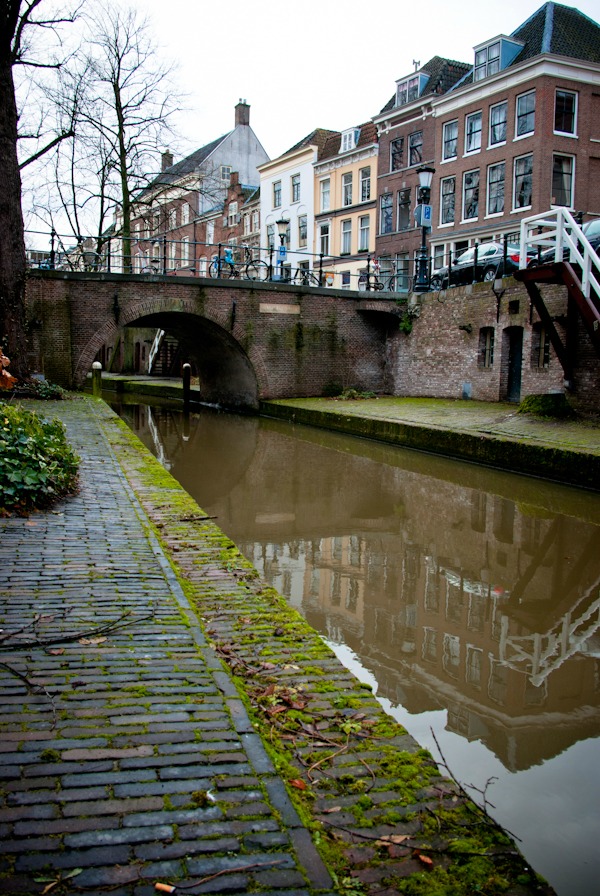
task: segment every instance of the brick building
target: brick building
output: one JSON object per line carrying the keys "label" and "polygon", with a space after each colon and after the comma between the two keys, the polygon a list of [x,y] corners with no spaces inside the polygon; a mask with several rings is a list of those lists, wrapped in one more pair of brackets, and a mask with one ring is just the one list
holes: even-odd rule
{"label": "brick building", "polygon": [[430,199],[433,207],[430,247],[434,269],[447,262],[449,256],[473,244],[518,235],[521,218],[561,205],[583,213],[584,219],[600,213],[600,26],[574,8],[548,2],[510,35],[493,36],[475,47],[473,61],[468,65],[436,57],[412,75],[398,82],[396,95],[374,119],[380,135],[379,222],[377,253],[410,268],[420,241],[420,230],[414,227],[413,209],[417,202],[417,169],[423,162],[436,167]]}

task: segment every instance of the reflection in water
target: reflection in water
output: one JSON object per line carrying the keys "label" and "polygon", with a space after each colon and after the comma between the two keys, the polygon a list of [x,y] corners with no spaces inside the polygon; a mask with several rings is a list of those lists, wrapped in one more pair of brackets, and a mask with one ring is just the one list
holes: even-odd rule
{"label": "reflection in water", "polygon": [[[497,807],[499,820],[522,839],[525,855],[563,896],[584,896],[594,891],[600,870],[596,847],[599,777],[593,752],[576,750],[577,742],[600,737],[600,501],[591,494],[303,427],[209,412],[184,420],[180,413],[138,405],[119,409],[138,434],[270,582],[319,629],[362,676],[375,681],[379,699],[424,744],[436,751],[420,719],[432,723],[454,775],[481,788],[493,774],[501,779],[488,796]],[[572,780],[575,773],[588,778],[579,796]],[[540,807],[532,822],[530,815],[533,803]]]}

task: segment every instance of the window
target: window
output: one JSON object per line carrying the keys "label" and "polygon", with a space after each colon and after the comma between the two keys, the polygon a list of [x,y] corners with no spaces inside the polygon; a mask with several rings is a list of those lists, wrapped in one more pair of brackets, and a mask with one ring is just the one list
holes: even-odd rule
{"label": "window", "polygon": [[360,170],[359,174],[360,180],[360,201],[362,202],[369,201],[371,197],[371,170],[369,166]]}
{"label": "window", "polygon": [[442,158],[446,160],[458,157],[457,155],[458,121],[444,123],[443,130],[443,145]]}
{"label": "window", "polygon": [[209,221],[206,225],[206,241],[208,245],[214,243],[215,225],[214,221]]}
{"label": "window", "polygon": [[440,224],[450,224],[454,222],[455,218],[455,199],[456,181],[455,177],[449,177],[441,180],[441,198],[440,205],[441,211]]}
{"label": "window", "polygon": [[251,230],[251,218],[250,214],[245,214],[243,220],[243,230],[244,236],[250,235]]}
{"label": "window", "polygon": [[257,232],[260,226],[259,221],[259,211],[255,209],[252,213],[252,231]]}
{"label": "window", "polygon": [[171,208],[168,213],[168,225],[169,229],[175,229],[177,226],[177,208]]}
{"label": "window", "polygon": [[576,129],[577,94],[573,92],[561,90],[557,90],[555,98],[555,108],[554,131],[562,134],[575,135]]}
{"label": "window", "polygon": [[346,152],[355,148],[357,144],[360,131],[358,127],[342,133],[341,147],[340,152]]}
{"label": "window", "polygon": [[503,162],[496,165],[490,166],[488,170],[487,199],[487,215],[502,214],[504,210],[505,162]]}
{"label": "window", "polygon": [[507,119],[507,103],[503,102],[490,107],[490,114],[489,129],[490,127],[489,142],[490,146],[501,144],[506,141]]}
{"label": "window", "polygon": [[342,175],[342,206],[348,206],[352,204],[352,172]]}
{"label": "window", "polygon": [[393,195],[390,193],[385,193],[380,198],[380,233],[383,234],[391,233],[393,229]]}
{"label": "window", "polygon": [[399,138],[390,142],[390,171],[400,170],[403,166],[403,156],[404,138]]}
{"label": "window", "polygon": [[351,231],[352,223],[349,219],[341,222],[341,254],[344,255],[350,254],[351,250]]}
{"label": "window", "polygon": [[232,170],[231,166],[221,166],[220,171],[221,182],[229,183],[231,175]]}
{"label": "window", "polygon": [[181,207],[182,215],[181,220],[183,225],[187,225],[190,220],[190,207],[188,203],[184,202]]}
{"label": "window", "polygon": [[482,115],[481,111],[466,116],[465,135],[465,153],[471,153],[481,150]]}
{"label": "window", "polygon": [[513,205],[514,209],[527,208],[531,206],[532,200],[532,177],[533,155],[528,155],[515,160],[514,167],[514,198]]}
{"label": "window", "polygon": [[536,101],[535,91],[532,91],[517,97],[516,116],[516,136],[519,137],[525,136],[533,133],[535,126],[535,99]]}
{"label": "window", "polygon": [[489,368],[493,367],[494,345],[494,329],[491,327],[482,327],[479,332],[479,350],[478,363],[480,367]]}
{"label": "window", "polygon": [[497,41],[477,51],[475,55],[474,80],[477,81],[496,73],[500,68],[500,42]]}
{"label": "window", "polygon": [[341,289],[350,289],[351,285],[351,271],[341,271]]}
{"label": "window", "polygon": [[282,201],[282,188],[281,181],[273,182],[273,208],[277,208],[281,207]]}
{"label": "window", "polygon": [[296,174],[291,177],[291,188],[292,202],[294,203],[300,201],[300,174]]}
{"label": "window", "polygon": [[573,156],[553,155],[553,162],[552,185],[552,204],[555,205],[573,207],[573,184],[574,160]]}
{"label": "window", "polygon": [[463,220],[478,218],[479,182],[479,170],[464,173],[463,184]]}
{"label": "window", "polygon": [[189,266],[190,256],[189,247],[189,238],[184,238],[181,243],[180,258],[181,266]]}
{"label": "window", "polygon": [[370,236],[370,215],[366,215],[359,218],[359,241],[358,250],[363,252],[369,250]]}
{"label": "window", "polygon": [[228,210],[228,226],[232,227],[236,225],[238,217],[238,201],[233,201],[229,203]]}
{"label": "window", "polygon": [[421,131],[412,133],[409,137],[409,165],[416,165],[422,163],[422,154],[423,132]]}
{"label": "window", "polygon": [[444,265],[445,251],[444,245],[438,245],[434,247],[433,258],[433,269],[437,270]]}
{"label": "window", "polygon": [[170,270],[174,269],[176,265],[176,261],[177,243],[172,240],[168,244],[168,260],[167,265]]}
{"label": "window", "polygon": [[305,247],[307,244],[307,215],[305,214],[298,217],[298,245],[301,247]]}
{"label": "window", "polygon": [[398,84],[397,91],[396,105],[399,106],[403,105],[416,99],[419,95],[419,76],[416,75]]}
{"label": "window", "polygon": [[330,224],[320,224],[320,252],[324,255],[329,255],[329,240]]}
{"label": "window", "polygon": [[328,178],[320,181],[320,212],[329,211],[330,207],[330,179]]}
{"label": "window", "polygon": [[410,216],[410,190],[408,189],[398,191],[398,230],[402,231],[409,229],[411,225]]}
{"label": "window", "polygon": [[267,225],[267,244],[269,248],[275,248],[275,224],[272,223]]}
{"label": "window", "polygon": [[532,331],[531,366],[534,368],[548,368],[550,361],[550,342],[548,333],[541,323],[534,323]]}

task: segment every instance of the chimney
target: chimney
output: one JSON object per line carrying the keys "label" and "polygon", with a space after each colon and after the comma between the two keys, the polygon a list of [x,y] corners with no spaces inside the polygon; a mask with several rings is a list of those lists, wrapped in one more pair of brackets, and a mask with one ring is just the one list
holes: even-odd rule
{"label": "chimney", "polygon": [[231,186],[235,186],[239,185],[239,172],[235,171],[232,171],[230,175],[230,184]]}
{"label": "chimney", "polygon": [[246,102],[246,100],[241,98],[235,108],[235,125],[236,127],[240,125],[249,126],[250,110],[250,106]]}
{"label": "chimney", "polygon": [[162,159],[161,170],[163,172],[173,166],[173,155],[168,149],[162,153],[161,158]]}

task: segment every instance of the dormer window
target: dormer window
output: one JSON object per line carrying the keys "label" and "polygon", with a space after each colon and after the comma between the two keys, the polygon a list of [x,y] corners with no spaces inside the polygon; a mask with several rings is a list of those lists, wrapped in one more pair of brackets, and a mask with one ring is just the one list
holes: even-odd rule
{"label": "dormer window", "polygon": [[426,84],[429,79],[429,75],[422,73],[417,73],[412,76],[401,81],[397,82],[396,106],[401,106],[416,100],[421,94]]}
{"label": "dormer window", "polygon": [[360,132],[360,128],[353,128],[342,133],[342,136],[340,152],[347,152],[355,148],[357,144]]}
{"label": "dormer window", "polygon": [[512,63],[521,51],[524,43],[515,39],[502,35],[474,48],[475,56],[473,75],[474,81],[478,81],[493,75],[506,68]]}

